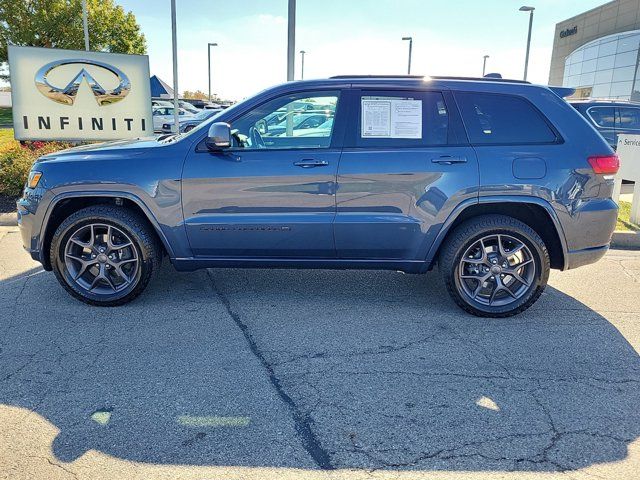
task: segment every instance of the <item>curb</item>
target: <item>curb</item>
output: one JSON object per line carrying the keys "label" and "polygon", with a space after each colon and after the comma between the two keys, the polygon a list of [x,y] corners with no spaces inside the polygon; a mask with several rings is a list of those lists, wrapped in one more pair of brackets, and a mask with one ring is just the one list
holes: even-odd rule
{"label": "curb", "polygon": [[611,241],[611,247],[615,248],[630,249],[640,249],[640,232],[636,232],[614,231]]}
{"label": "curb", "polygon": [[10,213],[0,213],[0,226],[17,226],[17,212],[12,212]]}

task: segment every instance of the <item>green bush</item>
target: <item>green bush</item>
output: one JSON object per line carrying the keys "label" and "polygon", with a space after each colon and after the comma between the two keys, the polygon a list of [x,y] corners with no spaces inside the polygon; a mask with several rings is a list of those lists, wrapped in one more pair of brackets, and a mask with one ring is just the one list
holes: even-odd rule
{"label": "green bush", "polygon": [[15,197],[19,196],[27,180],[29,172],[33,164],[40,156],[67,148],[71,145],[59,142],[33,142],[22,145],[16,142],[0,152],[0,195],[3,195]]}

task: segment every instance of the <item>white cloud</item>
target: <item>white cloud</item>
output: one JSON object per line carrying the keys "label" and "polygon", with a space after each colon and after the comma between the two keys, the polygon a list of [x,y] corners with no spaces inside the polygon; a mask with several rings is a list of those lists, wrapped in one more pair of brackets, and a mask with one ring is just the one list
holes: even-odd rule
{"label": "white cloud", "polygon": [[287,23],[287,21],[285,17],[268,14],[262,14],[258,15],[258,21],[262,24],[268,24],[283,25]]}

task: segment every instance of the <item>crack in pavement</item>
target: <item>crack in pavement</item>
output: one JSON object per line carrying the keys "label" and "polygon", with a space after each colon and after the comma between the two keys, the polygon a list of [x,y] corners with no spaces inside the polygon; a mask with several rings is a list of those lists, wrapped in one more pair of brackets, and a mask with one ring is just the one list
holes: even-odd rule
{"label": "crack in pavement", "polygon": [[214,292],[218,297],[226,309],[227,313],[242,333],[251,351],[267,372],[269,381],[277,394],[290,411],[296,431],[304,448],[319,468],[325,470],[334,470],[329,454],[322,446],[312,428],[313,420],[309,415],[305,415],[292,398],[285,391],[280,380],[276,375],[272,364],[268,361],[250,332],[248,327],[242,320],[240,316],[233,308],[228,297],[219,289],[209,269],[206,269],[207,273]]}
{"label": "crack in pavement", "polygon": [[266,353],[284,353],[289,355],[289,358],[281,361],[273,362],[272,366],[281,366],[289,363],[293,363],[302,360],[343,358],[348,359],[363,356],[372,356],[398,352],[429,341],[433,339],[441,333],[437,332],[425,337],[398,345],[384,345],[372,348],[368,348],[363,350],[347,353],[318,352],[311,354],[299,355],[295,355],[290,352],[283,350],[271,350]]}
{"label": "crack in pavement", "polygon": [[74,478],[78,479],[79,478],[77,474],[71,470],[60,464],[51,460],[50,458],[42,456],[32,455],[28,455],[28,458],[33,458],[41,460],[46,460],[50,465],[58,468],[70,475]]}

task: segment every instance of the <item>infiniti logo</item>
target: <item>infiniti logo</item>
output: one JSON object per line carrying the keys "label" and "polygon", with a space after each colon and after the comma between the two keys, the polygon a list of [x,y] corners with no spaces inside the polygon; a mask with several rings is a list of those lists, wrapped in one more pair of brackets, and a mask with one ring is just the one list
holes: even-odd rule
{"label": "infiniti logo", "polygon": [[[37,88],[43,95],[56,102],[68,105],[73,105],[80,85],[84,79],[92,90],[97,102],[100,106],[106,105],[120,101],[130,92],[131,86],[129,79],[122,71],[111,65],[99,61],[83,59],[66,59],[52,62],[45,65],[36,72],[35,79],[35,83]],[[50,84],[47,77],[54,69],[64,65],[76,65],[89,65],[101,68],[113,74],[119,82],[117,87],[111,90],[105,90],[84,67],[71,80],[65,87],[58,87]]]}

